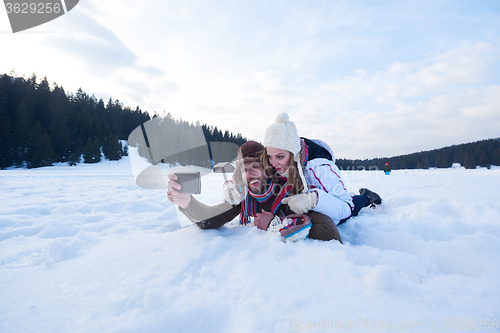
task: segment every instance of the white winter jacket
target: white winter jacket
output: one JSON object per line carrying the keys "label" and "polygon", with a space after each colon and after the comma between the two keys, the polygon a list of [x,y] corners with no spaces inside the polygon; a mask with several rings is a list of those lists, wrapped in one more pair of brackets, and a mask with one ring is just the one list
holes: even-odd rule
{"label": "white winter jacket", "polygon": [[[342,220],[351,217],[351,207],[354,207],[351,194],[347,190],[341,177],[340,172],[335,163],[335,157],[333,152],[327,144],[320,140],[309,140],[326,149],[330,154],[333,159],[323,158],[314,158],[305,162],[308,156],[304,157],[303,150],[301,154],[302,162],[306,164],[304,168],[304,176],[308,186],[308,192],[316,191],[318,194],[318,201],[316,206],[311,210],[327,215],[337,224]],[[233,182],[225,182],[223,188],[223,194],[224,200],[234,205],[241,203],[241,191],[235,186]]]}
{"label": "white winter jacket", "polygon": [[318,202],[316,206],[313,210],[331,217],[336,223],[351,216],[351,207],[354,207],[351,194],[347,190],[338,168],[335,163],[335,158],[332,150],[327,144],[319,140],[310,140],[328,150],[332,156],[332,160],[324,158],[317,158],[307,161],[304,170],[304,174],[309,188],[308,192],[316,191],[318,194]]}

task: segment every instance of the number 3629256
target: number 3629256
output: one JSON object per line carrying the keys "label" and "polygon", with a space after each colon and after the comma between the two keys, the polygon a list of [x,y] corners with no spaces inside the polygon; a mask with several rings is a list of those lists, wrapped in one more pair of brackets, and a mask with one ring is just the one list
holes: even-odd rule
{"label": "number 3629256", "polygon": [[499,324],[497,319],[489,320],[491,319],[479,320],[464,320],[466,319],[458,320],[457,319],[453,320],[448,319],[444,321],[444,328],[447,329],[493,329],[495,330],[499,328]]}
{"label": "number 3629256", "polygon": [[37,13],[44,14],[60,13],[63,9],[61,8],[61,4],[56,2],[57,3],[7,3],[5,4],[8,14],[14,13],[17,14],[26,14],[30,13],[33,14]]}

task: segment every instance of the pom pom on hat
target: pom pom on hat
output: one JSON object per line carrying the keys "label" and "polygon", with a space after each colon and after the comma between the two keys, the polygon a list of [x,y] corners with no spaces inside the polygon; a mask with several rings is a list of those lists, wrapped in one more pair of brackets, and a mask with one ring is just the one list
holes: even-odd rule
{"label": "pom pom on hat", "polygon": [[280,114],[276,117],[276,121],[275,122],[280,124],[281,123],[285,123],[289,121],[289,117],[287,113],[282,113]]}
{"label": "pom pom on hat", "polygon": [[300,149],[301,151],[300,139],[294,122],[289,121],[289,117],[287,113],[280,113],[276,118],[275,123],[271,124],[266,130],[264,141],[264,146],[274,148],[281,149],[289,151],[295,155],[295,159],[299,158]]}

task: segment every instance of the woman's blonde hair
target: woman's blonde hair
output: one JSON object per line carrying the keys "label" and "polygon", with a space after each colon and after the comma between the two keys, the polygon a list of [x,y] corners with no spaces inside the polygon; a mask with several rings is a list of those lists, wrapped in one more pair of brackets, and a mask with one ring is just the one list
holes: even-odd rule
{"label": "woman's blonde hair", "polygon": [[[287,174],[287,181],[291,188],[290,194],[297,194],[301,192],[304,186],[298,171],[297,167],[301,167],[294,161],[294,154],[290,152],[290,157],[288,165]],[[269,162],[267,154],[267,147],[262,153],[260,157],[261,159],[261,163],[264,168],[264,172],[267,178],[271,178],[273,181],[277,182],[280,178],[280,176],[275,169]]]}

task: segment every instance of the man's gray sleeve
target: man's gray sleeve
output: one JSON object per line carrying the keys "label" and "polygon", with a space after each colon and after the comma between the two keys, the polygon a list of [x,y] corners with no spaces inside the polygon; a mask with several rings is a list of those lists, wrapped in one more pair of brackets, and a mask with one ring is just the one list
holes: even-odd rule
{"label": "man's gray sleeve", "polygon": [[191,197],[191,201],[188,207],[185,209],[178,207],[181,212],[189,219],[203,229],[214,229],[222,227],[226,223],[232,221],[240,212],[241,208],[241,204],[234,206],[225,201],[221,203],[211,206],[206,205],[200,202],[193,197]]}

